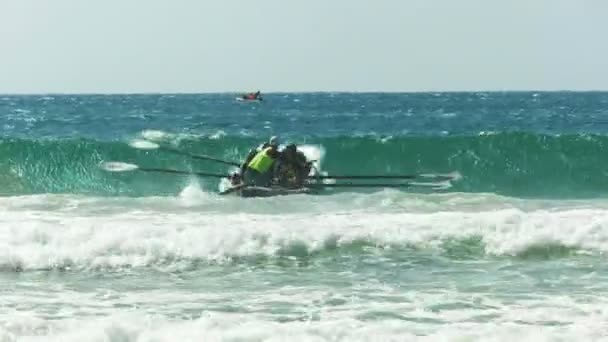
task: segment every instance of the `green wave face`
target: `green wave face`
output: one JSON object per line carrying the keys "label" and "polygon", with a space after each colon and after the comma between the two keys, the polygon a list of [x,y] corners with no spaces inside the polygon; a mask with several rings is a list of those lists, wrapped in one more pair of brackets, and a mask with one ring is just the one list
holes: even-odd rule
{"label": "green wave face", "polygon": [[[574,135],[554,136],[517,133],[503,133],[494,135],[429,137],[404,137],[381,139],[370,137],[345,137],[303,141],[298,143],[320,146],[325,151],[321,169],[332,175],[345,174],[395,174],[459,172],[463,177],[448,191],[469,192],[487,192],[518,197],[578,198],[585,197],[603,197],[608,190],[607,182],[608,160],[606,156],[608,137],[602,136]],[[3,195],[50,193],[65,193],[107,195],[146,196],[175,194],[191,181],[191,177],[157,173],[130,172],[110,173],[98,167],[103,161],[118,161],[134,163],[142,167],[163,168],[216,172],[229,172],[229,167],[216,163],[196,160],[162,150],[138,150],[123,142],[104,142],[89,140],[43,140],[5,139],[0,141],[0,188]],[[189,153],[209,155],[233,161],[240,161],[250,149],[261,142],[251,138],[225,137],[216,139],[181,137],[168,139],[160,143]],[[218,179],[199,179],[201,186],[210,191],[217,191]]]}

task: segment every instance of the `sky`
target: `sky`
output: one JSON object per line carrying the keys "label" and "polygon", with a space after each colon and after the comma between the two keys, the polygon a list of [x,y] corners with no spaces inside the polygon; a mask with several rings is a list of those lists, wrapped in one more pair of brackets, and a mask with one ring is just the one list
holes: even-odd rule
{"label": "sky", "polygon": [[0,93],[183,93],[261,91],[266,92],[337,91],[383,91],[394,92],[441,91],[566,90],[608,90],[608,0],[309,0],[305,1],[271,0],[0,0]]}

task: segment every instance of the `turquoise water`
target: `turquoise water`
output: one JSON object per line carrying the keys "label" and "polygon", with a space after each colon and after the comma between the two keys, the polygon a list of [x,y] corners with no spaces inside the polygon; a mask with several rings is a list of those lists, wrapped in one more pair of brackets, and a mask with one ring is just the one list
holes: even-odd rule
{"label": "turquoise water", "polygon": [[[602,340],[606,335],[608,281],[605,254],[608,250],[607,143],[608,93],[521,93],[321,94],[267,94],[263,103],[237,102],[232,94],[190,95],[0,96],[0,259],[0,341],[140,341],[411,340]],[[100,168],[101,162],[120,161],[152,168],[170,168],[188,171],[229,172],[231,168],[164,150],[134,149],[132,142],[145,139],[176,150],[237,161],[271,134],[303,145],[307,152],[321,159],[319,167],[329,174],[457,173],[461,176],[439,192],[414,189],[332,190],[318,196],[306,195],[253,199],[218,196],[219,180],[134,171],[113,174]]]}

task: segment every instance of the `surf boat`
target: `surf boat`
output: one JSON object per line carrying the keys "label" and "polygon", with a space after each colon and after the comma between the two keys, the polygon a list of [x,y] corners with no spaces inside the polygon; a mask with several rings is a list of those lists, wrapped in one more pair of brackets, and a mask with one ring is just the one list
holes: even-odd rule
{"label": "surf boat", "polygon": [[[320,168],[314,167],[312,172],[305,178],[302,185],[298,187],[283,187],[275,184],[267,187],[253,186],[242,184],[242,180],[233,178],[235,174],[229,175],[221,173],[181,170],[174,169],[141,167],[135,164],[116,161],[101,162],[100,168],[110,172],[124,172],[135,171],[151,173],[160,173],[221,179],[220,186],[225,188],[219,191],[219,195],[227,195],[231,194],[246,198],[251,197],[267,197],[300,194],[314,194],[331,193],[326,190],[338,188],[405,188],[424,189],[432,191],[445,190],[451,188],[452,182],[461,179],[460,173],[456,172],[445,174],[420,174],[398,175],[330,175],[325,172],[319,172]],[[210,156],[193,154],[145,140],[137,140],[129,144],[135,148],[145,150],[161,149],[166,152],[201,160],[211,161],[239,168],[240,163],[224,160]],[[368,180],[372,183],[358,183],[362,180]],[[320,158],[307,158],[311,160],[319,160]],[[380,181],[391,181],[386,184]]]}

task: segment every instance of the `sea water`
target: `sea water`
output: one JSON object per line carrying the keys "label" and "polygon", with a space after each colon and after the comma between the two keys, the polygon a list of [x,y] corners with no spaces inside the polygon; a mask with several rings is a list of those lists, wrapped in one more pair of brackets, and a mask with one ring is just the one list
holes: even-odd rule
{"label": "sea water", "polygon": [[[537,341],[608,340],[608,93],[536,92],[411,94],[358,93],[265,94],[263,102],[235,101],[235,94],[84,95],[0,96],[0,341],[295,341],[524,340]],[[146,168],[174,169],[190,172],[230,173],[231,166],[190,158],[187,154],[205,155],[236,162],[274,134],[284,143],[296,143],[321,160],[317,163],[325,174],[459,174],[443,189],[334,188],[320,194],[248,199],[218,195],[219,179],[143,171],[107,172],[102,163],[115,160]],[[134,149],[133,140],[158,143],[159,149]]]}

